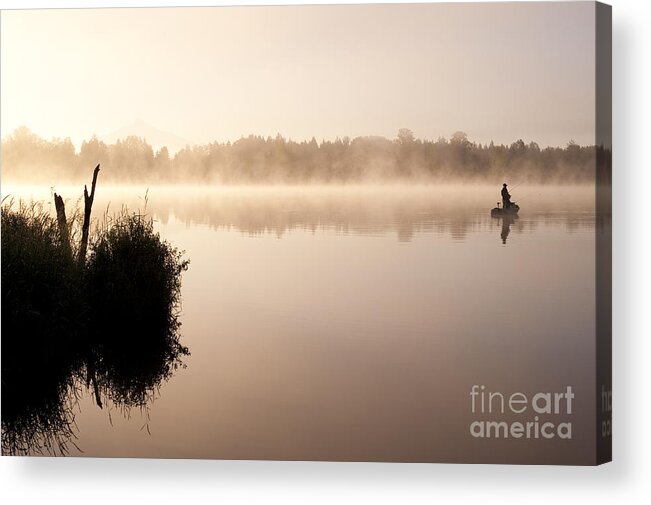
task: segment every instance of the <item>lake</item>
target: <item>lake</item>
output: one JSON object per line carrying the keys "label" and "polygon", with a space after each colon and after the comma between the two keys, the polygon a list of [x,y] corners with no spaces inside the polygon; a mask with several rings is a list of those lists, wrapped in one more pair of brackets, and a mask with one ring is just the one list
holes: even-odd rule
{"label": "lake", "polygon": [[[116,187],[103,186],[100,175],[93,217],[119,210],[122,205],[147,211],[161,235],[183,251],[192,263],[183,278],[181,323],[182,343],[191,350],[183,368],[161,386],[147,409],[126,411],[117,404],[98,408],[87,390],[74,408],[78,447],[70,455],[96,456],[246,459],[531,462],[582,463],[595,436],[594,350],[595,326],[595,211],[593,187],[521,186],[511,191],[521,208],[518,220],[491,218],[490,210],[499,199],[500,184],[494,186],[198,187],[152,187]],[[469,436],[471,386],[484,385],[487,391],[515,392],[560,391],[571,385],[575,394],[572,440],[507,439],[497,452],[493,441]],[[2,194],[51,201],[49,188],[3,185]],[[81,194],[80,188],[57,188],[72,208]]]}

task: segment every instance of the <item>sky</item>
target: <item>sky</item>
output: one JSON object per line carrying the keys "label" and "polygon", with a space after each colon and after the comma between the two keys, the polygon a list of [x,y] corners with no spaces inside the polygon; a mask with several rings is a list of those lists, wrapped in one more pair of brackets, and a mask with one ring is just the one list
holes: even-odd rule
{"label": "sky", "polygon": [[520,138],[545,145],[565,145],[570,139],[582,144],[594,144],[595,65],[594,60],[594,6],[593,2],[445,4],[116,9],[40,10],[2,11],[0,42],[0,135],[4,137],[23,124],[46,139],[70,137],[77,145],[94,134],[105,135],[139,119],[196,143],[232,140],[251,134],[274,136],[279,133],[295,140],[378,135],[394,138],[399,128],[410,128],[418,137],[434,139],[461,130],[476,142],[510,143]]}

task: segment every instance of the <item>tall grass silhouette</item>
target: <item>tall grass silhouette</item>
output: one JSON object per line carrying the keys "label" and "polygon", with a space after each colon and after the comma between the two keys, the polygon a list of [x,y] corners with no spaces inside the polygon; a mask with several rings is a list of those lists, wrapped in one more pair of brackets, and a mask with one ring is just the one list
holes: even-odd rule
{"label": "tall grass silhouette", "polygon": [[181,276],[189,264],[181,252],[155,233],[152,219],[145,214],[124,209],[114,217],[105,214],[89,236],[89,255],[81,257],[77,238],[83,235],[81,213],[75,210],[62,228],[61,222],[39,203],[26,204],[5,199],[1,208],[2,369],[2,453],[14,455],[35,453],[66,454],[76,445],[75,405],[84,393],[93,394],[100,409],[107,402],[127,410],[133,407],[146,409],[160,387],[183,364],[182,358],[190,353],[180,342]]}

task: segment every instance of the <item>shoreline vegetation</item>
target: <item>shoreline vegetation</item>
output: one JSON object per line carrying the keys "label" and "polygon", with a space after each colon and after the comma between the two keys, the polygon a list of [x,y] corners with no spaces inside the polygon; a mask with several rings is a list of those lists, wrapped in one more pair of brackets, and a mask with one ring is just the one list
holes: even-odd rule
{"label": "shoreline vegetation", "polygon": [[179,320],[181,274],[189,267],[184,255],[154,232],[152,219],[141,213],[129,213],[126,209],[114,216],[106,215],[91,231],[91,213],[100,165],[95,168],[90,194],[84,186],[84,209],[74,209],[67,217],[62,195],[54,194],[56,217],[44,210],[42,205],[3,201],[1,210],[2,298],[2,454],[68,454],[74,443],[76,429],[73,410],[81,396],[89,392],[100,409],[107,403],[126,411],[134,407],[145,410],[156,395],[159,387],[183,364],[182,360],[190,351],[180,343]]}
{"label": "shoreline vegetation", "polygon": [[2,163],[3,179],[18,182],[46,182],[53,185],[66,181],[83,181],[85,167],[98,161],[103,165],[106,180],[111,183],[146,182],[150,184],[178,183],[263,184],[329,184],[408,181],[417,182],[526,180],[531,183],[575,184],[594,181],[596,176],[609,177],[611,151],[600,146],[581,146],[570,140],[565,147],[541,147],[536,143],[517,140],[510,145],[472,142],[464,132],[457,131],[448,138],[433,140],[416,138],[410,129],[400,129],[394,139],[372,136],[317,141],[314,137],[309,141],[296,142],[278,135],[274,138],[251,135],[232,142],[188,146],[172,155],[166,146],[156,150],[144,139],[133,135],[109,145],[95,137],[83,142],[77,151],[69,138],[45,140],[24,127],[20,127],[2,141]]}

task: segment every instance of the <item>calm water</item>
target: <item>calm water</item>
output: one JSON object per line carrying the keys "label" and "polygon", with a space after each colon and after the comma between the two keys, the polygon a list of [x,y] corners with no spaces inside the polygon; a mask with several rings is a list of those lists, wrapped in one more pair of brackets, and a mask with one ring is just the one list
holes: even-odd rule
{"label": "calm water", "polygon": [[[191,349],[186,365],[164,384],[147,410],[125,412],[117,406],[99,409],[87,392],[75,409],[79,448],[88,456],[176,457],[193,458],[460,461],[551,461],[582,462],[576,450],[588,447],[595,434],[590,417],[594,404],[595,257],[593,188],[523,187],[512,192],[521,205],[520,218],[512,222],[491,218],[489,211],[500,197],[498,187],[340,188],[149,188],[147,208],[162,236],[185,251],[192,264],[183,279],[182,342]],[[475,383],[503,393],[575,390],[573,440],[510,440],[499,442],[470,438],[469,390]],[[144,207],[145,188],[106,188],[99,182],[94,210]],[[49,190],[3,187],[3,194],[50,199]],[[73,205],[80,188],[57,188]]]}

